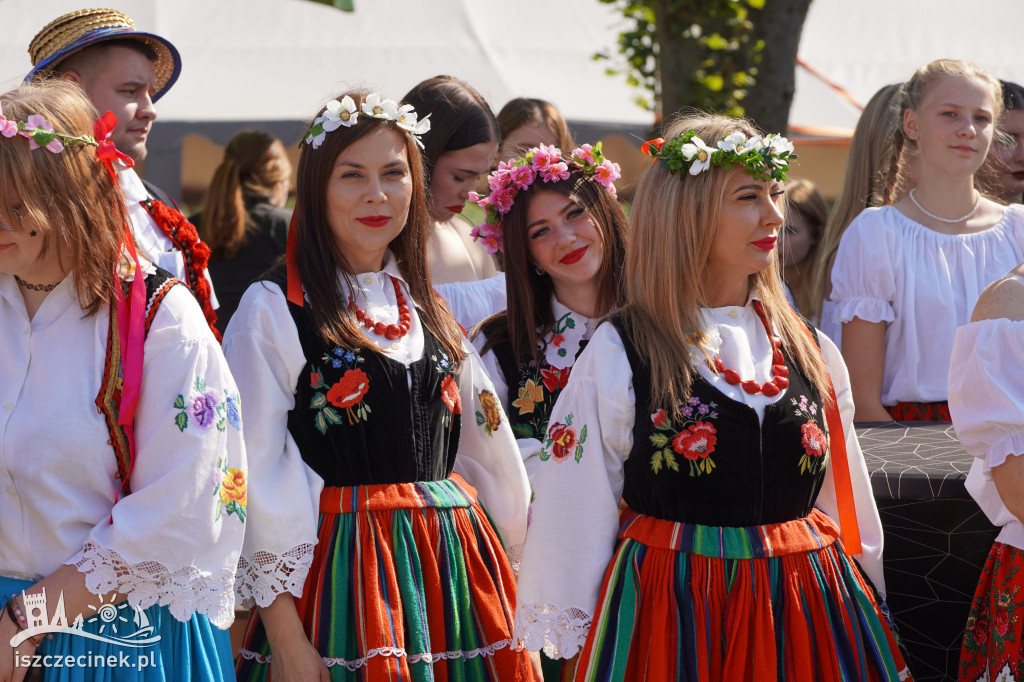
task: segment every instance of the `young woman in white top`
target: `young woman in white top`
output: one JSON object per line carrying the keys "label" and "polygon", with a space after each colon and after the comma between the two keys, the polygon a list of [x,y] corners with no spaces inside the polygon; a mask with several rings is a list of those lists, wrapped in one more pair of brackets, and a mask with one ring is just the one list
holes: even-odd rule
{"label": "young woman in white top", "polygon": [[[94,106],[71,81],[56,79],[42,84],[23,86],[0,97],[0,389],[0,680],[19,680],[32,669],[44,680],[180,680],[188,682],[233,680],[229,628],[234,618],[233,582],[246,521],[247,489],[239,395],[225,359],[191,291],[137,254],[128,226],[128,214],[115,178],[119,161],[131,165],[104,137],[117,123],[109,113],[94,125]],[[32,626],[36,615],[48,626],[66,626],[51,637]],[[34,654],[64,665],[29,669]],[[41,614],[26,608],[42,600]],[[26,638],[11,649],[14,636]]]}
{"label": "young woman in white top", "polygon": [[1024,510],[1024,420],[1024,264],[987,288],[976,305],[971,322],[956,331],[949,377],[950,396],[949,407],[960,442],[975,458],[966,483],[969,491],[993,524],[1002,528],[990,552],[973,599],[964,635],[958,680],[1020,680],[1024,671],[1021,654],[1024,649]]}
{"label": "young woman in white top", "polygon": [[866,470],[850,419],[852,410],[845,368],[833,344],[804,325],[784,298],[775,246],[784,223],[782,183],[794,148],[785,138],[756,136],[749,122],[720,116],[691,115],[668,127],[669,138],[644,145],[657,161],[642,176],[632,209],[625,273],[626,303],[595,331],[554,408],[533,483],[535,498],[520,576],[516,628],[528,647],[562,658],[580,654],[575,680],[901,679],[905,666],[866,581],[847,554],[857,556],[882,594],[881,529]]}
{"label": "young woman in white top", "polygon": [[1006,207],[986,199],[975,187],[975,174],[985,161],[1002,107],[1000,82],[981,68],[959,61],[944,60],[925,65],[905,84],[902,124],[895,132],[893,178],[899,169],[902,148],[911,145],[917,152],[917,179],[915,188],[894,205],[866,209],[849,227],[842,238],[832,276],[832,297],[843,328],[843,351],[850,372],[858,421],[949,420],[947,378],[955,329],[966,323],[982,290],[1024,259],[1024,207]]}

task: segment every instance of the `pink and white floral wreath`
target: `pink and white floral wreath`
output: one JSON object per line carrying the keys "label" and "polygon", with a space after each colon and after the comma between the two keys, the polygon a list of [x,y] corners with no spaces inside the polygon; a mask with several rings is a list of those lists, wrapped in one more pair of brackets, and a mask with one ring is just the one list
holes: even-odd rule
{"label": "pink and white floral wreath", "polygon": [[616,194],[614,182],[621,177],[620,167],[603,156],[600,142],[595,145],[585,144],[573,150],[568,159],[563,158],[559,148],[542,144],[529,150],[523,157],[499,163],[499,167],[487,177],[491,193],[484,198],[471,191],[469,199],[486,210],[486,222],[473,228],[471,233],[474,240],[482,240],[491,254],[503,250],[503,216],[510,211],[517,193],[527,189],[539,178],[546,184],[568,179],[572,170],[579,171],[608,190],[614,198]]}

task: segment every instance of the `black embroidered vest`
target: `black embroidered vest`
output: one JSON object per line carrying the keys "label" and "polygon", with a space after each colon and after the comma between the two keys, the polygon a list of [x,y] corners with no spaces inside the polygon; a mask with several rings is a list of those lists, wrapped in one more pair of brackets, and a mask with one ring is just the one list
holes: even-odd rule
{"label": "black embroidered vest", "polygon": [[[495,355],[507,387],[507,415],[512,429],[517,438],[534,438],[544,441],[551,411],[559,395],[567,384],[571,369],[588,343],[583,339],[574,358],[568,359],[564,368],[553,367],[547,362],[542,349],[539,363],[528,358],[521,361],[514,356],[510,342],[506,341],[495,344],[491,349]],[[485,336],[496,329],[495,323],[484,324],[481,329]]]}
{"label": "black embroidered vest", "polygon": [[759,423],[755,410],[744,403],[733,401],[697,374],[692,384],[690,399],[682,404],[682,420],[674,419],[669,405],[651,409],[651,377],[648,362],[640,357],[618,314],[611,319],[622,339],[632,370],[636,404],[632,449],[624,467],[623,500],[635,511],[666,520],[713,526],[748,526],[782,522],[808,515],[822,485],[828,456],[826,422],[820,396],[794,362],[786,358],[790,384],[782,398],[766,406],[763,422]]}
{"label": "black embroidered vest", "polygon": [[444,354],[435,336],[424,326],[424,356],[408,367],[372,349],[352,350],[324,344],[317,335],[309,309],[287,303],[307,362],[296,388],[294,409],[289,412],[288,427],[305,462],[322,478],[327,487],[443,480],[451,474],[459,444],[461,403],[453,361]]}

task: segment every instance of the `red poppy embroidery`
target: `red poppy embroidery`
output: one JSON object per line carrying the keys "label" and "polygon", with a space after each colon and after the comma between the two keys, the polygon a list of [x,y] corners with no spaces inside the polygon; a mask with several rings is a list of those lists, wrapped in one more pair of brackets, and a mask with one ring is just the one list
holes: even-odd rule
{"label": "red poppy embroidery", "polygon": [[446,405],[453,414],[461,414],[462,410],[461,398],[458,385],[452,376],[448,375],[442,380],[441,387],[442,399]]}
{"label": "red poppy embroidery", "polygon": [[553,422],[548,429],[545,445],[540,457],[542,461],[552,458],[557,462],[565,461],[570,455],[574,455],[575,461],[579,462],[583,454],[583,444],[587,437],[587,425],[583,426],[578,438],[576,431],[572,426],[573,416],[570,412],[565,418],[565,423]]}
{"label": "red poppy embroidery", "polygon": [[360,369],[351,369],[346,371],[339,381],[332,386],[327,393],[327,400],[338,408],[349,408],[362,400],[369,389],[369,381],[367,375]]}
{"label": "red poppy embroidery", "polygon": [[827,444],[826,437],[822,430],[813,421],[809,421],[801,426],[801,431],[802,435],[801,442],[807,455],[814,457],[819,457],[823,455],[827,449]]}
{"label": "red poppy embroidery", "polygon": [[540,372],[543,383],[550,393],[566,387],[572,367],[564,368],[551,367],[550,369],[541,367]]}
{"label": "red poppy embroidery", "polygon": [[651,420],[655,427],[660,428],[665,428],[669,426],[670,422],[667,413],[665,409],[659,409],[651,415]]}
{"label": "red poppy embroidery", "polygon": [[[801,426],[801,443],[804,451],[799,460],[801,474],[807,473],[818,474],[825,466],[828,459],[829,442],[828,437],[815,420],[819,415],[819,406],[802,394],[798,399],[792,397],[790,401],[794,408],[794,414],[798,417],[804,417],[808,420]],[[825,414],[822,409],[821,414]]]}
{"label": "red poppy embroidery", "polygon": [[673,440],[673,448],[678,454],[682,454],[688,460],[695,461],[705,459],[714,452],[717,440],[715,427],[708,422],[698,422],[679,433]]}

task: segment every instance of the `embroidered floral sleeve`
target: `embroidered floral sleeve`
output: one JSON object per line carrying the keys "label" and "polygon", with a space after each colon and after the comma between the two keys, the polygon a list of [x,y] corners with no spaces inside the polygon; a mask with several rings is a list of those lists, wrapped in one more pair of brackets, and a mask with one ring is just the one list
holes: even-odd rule
{"label": "embroidered floral sleeve", "polygon": [[[374,418],[362,400],[373,388],[365,379],[359,354],[339,347],[315,361],[311,368],[304,355],[283,294],[276,285],[256,283],[246,291],[225,336],[224,350],[236,378],[244,406],[249,470],[244,493],[245,541],[238,562],[235,587],[240,602],[268,606],[277,596],[287,592],[299,598],[313,558],[322,480],[305,465],[287,428],[288,412],[294,405],[294,388],[304,381],[314,390],[311,407],[317,429],[324,432],[348,420],[357,421]],[[221,482],[228,482],[218,499],[224,512],[229,512],[230,501],[240,496],[239,481],[222,472]]]}
{"label": "embroidered floral sleeve", "polygon": [[489,513],[507,549],[524,542],[526,536],[527,518],[530,491],[525,468],[515,439],[494,388],[475,349],[467,343],[463,345],[468,354],[463,362],[459,381],[461,408],[464,415],[455,470],[477,489],[480,501]]}
{"label": "embroidered floral sleeve", "polygon": [[111,514],[92,529],[80,552],[68,561],[86,575],[86,586],[96,594],[116,590],[135,606],[168,605],[175,618],[186,621],[194,612],[206,613],[215,625],[226,628],[232,621],[234,572],[243,538],[247,508],[247,465],[243,440],[239,393],[224,357],[192,295],[182,286],[173,286],[157,310],[146,338],[142,388],[135,420],[135,456],[130,472],[130,491],[112,507]]}
{"label": "embroidered floral sleeve", "polygon": [[531,510],[531,526],[523,552],[516,619],[516,636],[531,650],[542,649],[555,659],[573,657],[583,645],[593,615],[605,570],[614,548],[618,524],[618,509],[622,487],[622,465],[630,450],[633,415],[633,394],[629,364],[617,334],[610,324],[601,325],[574,366],[564,389],[553,407],[540,464],[532,480],[535,498]]}

